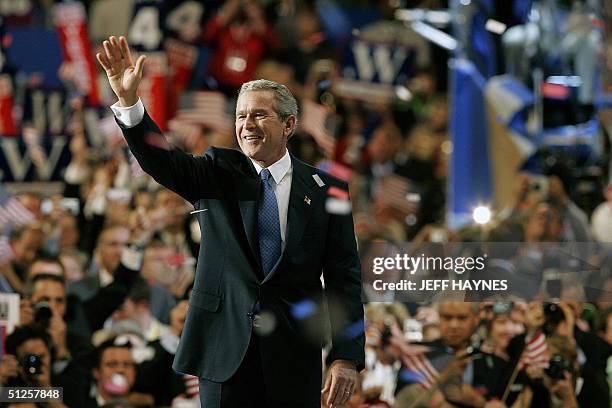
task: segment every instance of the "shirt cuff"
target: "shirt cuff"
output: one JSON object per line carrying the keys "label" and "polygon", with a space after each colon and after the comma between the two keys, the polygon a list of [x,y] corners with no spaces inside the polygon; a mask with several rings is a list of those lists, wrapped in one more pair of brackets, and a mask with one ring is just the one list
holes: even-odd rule
{"label": "shirt cuff", "polygon": [[133,106],[127,107],[123,107],[119,105],[119,102],[117,102],[110,107],[118,121],[122,123],[125,127],[130,128],[135,126],[139,124],[142,120],[144,116],[144,106],[140,97],[137,102]]}

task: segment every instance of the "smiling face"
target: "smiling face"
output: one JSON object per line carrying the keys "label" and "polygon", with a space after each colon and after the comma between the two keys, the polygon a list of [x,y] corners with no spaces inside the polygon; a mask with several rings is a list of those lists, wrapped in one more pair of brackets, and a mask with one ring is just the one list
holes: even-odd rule
{"label": "smiling face", "polygon": [[282,158],[286,150],[286,143],[294,128],[296,118],[292,115],[283,121],[276,112],[274,92],[265,90],[243,92],[237,101],[235,126],[238,143],[244,154],[256,161],[263,167],[267,167]]}

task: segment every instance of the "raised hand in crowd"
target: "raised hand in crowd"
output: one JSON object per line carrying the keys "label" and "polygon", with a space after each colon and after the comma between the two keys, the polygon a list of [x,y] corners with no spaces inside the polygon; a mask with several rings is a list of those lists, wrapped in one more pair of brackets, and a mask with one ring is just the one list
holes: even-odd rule
{"label": "raised hand in crowd", "polygon": [[564,378],[557,380],[553,382],[549,385],[549,389],[552,394],[562,401],[561,405],[565,408],[577,408],[579,407],[574,390],[574,387],[572,381],[571,374],[567,372],[564,372]]}
{"label": "raised hand in crowd", "polygon": [[97,59],[104,69],[107,75],[110,85],[112,89],[119,99],[120,105],[125,107],[132,106],[138,101],[137,90],[142,78],[144,65],[146,56],[142,55],[134,62],[126,38],[122,36],[118,39],[114,36],[111,37],[103,42],[103,47],[104,51],[96,54]]}
{"label": "raised hand in crowd", "polygon": [[54,311],[52,316],[49,321],[49,325],[47,330],[54,346],[55,354],[55,359],[62,361],[68,360],[70,353],[67,342],[67,324],[61,315]]}
{"label": "raised hand in crowd", "polygon": [[19,374],[19,367],[18,362],[15,356],[10,354],[5,354],[2,358],[0,364],[0,386],[6,386],[11,378],[16,378]]}

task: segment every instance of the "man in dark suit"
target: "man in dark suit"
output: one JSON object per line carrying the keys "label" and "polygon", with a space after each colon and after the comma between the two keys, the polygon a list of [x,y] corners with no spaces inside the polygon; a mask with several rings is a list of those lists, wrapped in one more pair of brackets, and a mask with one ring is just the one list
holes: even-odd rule
{"label": "man in dark suit", "polygon": [[346,184],[317,169],[303,163],[288,153],[285,144],[296,128],[297,102],[285,86],[263,79],[242,85],[236,108],[236,136],[242,151],[212,147],[203,156],[195,157],[171,147],[145,111],[137,93],[145,59],[142,55],[134,65],[126,39],[110,37],[97,57],[120,101],[112,107],[130,148],[143,169],[160,183],[192,203],[202,231],[202,239],[193,291],[185,326],[174,362],[176,371],[199,376],[202,406],[207,407],[321,407],[321,352],[326,326],[331,328],[330,366],[323,391],[325,404],[335,407],[346,403],[354,390],[358,372],[364,365],[363,309],[360,297],[360,267],[351,213],[338,214],[326,211],[327,190],[332,187],[349,190]]}

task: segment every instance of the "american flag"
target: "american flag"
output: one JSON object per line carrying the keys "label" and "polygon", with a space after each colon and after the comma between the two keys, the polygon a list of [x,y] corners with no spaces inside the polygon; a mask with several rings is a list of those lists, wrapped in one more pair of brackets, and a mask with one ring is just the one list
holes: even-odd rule
{"label": "american flag", "polygon": [[550,356],[547,343],[546,342],[546,337],[544,333],[540,331],[533,336],[526,344],[522,359],[523,365],[529,365],[541,368],[548,368],[549,364]]}
{"label": "american flag", "polygon": [[191,399],[197,397],[199,394],[199,381],[198,377],[190,375],[184,374],[183,379],[185,384],[187,397]]}
{"label": "american flag", "polygon": [[324,153],[326,157],[333,158],[336,147],[336,141],[333,134],[327,127],[327,123],[329,112],[326,107],[309,100],[304,100],[302,104],[301,127],[303,131],[311,135],[317,144]]}
{"label": "american flag", "polygon": [[419,193],[415,192],[414,186],[408,178],[393,174],[382,178],[378,186],[375,196],[376,200],[398,210],[406,215],[416,213],[420,206],[420,201],[421,197]]}
{"label": "american flag", "polygon": [[[404,367],[400,372],[400,377],[406,382],[419,384],[427,389],[431,388],[437,381],[439,377],[439,372],[426,354],[435,351],[431,347],[424,345],[410,343],[405,340],[402,332],[398,332],[396,328],[391,328],[392,335],[389,342],[400,350],[400,359]],[[452,356],[440,356],[439,363],[446,364],[452,359]]]}
{"label": "american flag", "polygon": [[350,180],[352,174],[352,170],[348,167],[341,164],[337,162],[325,160],[318,163],[318,168],[348,183]]}
{"label": "american flag", "polygon": [[0,266],[5,265],[13,260],[15,255],[8,238],[5,236],[0,236]]}
{"label": "american flag", "polygon": [[401,376],[405,381],[419,384],[425,388],[428,389],[434,386],[439,377],[439,373],[424,353],[418,353],[414,354],[402,353],[401,359],[405,368],[401,371]]}
{"label": "american flag", "polygon": [[8,224],[12,224],[16,226],[24,225],[34,221],[34,215],[26,208],[2,186],[0,184],[0,224],[6,225]]}
{"label": "american flag", "polygon": [[185,135],[181,133],[180,125],[188,124],[208,127],[222,134],[229,135],[233,134],[234,130],[234,120],[233,115],[228,112],[227,99],[223,93],[211,91],[199,91],[195,92],[182,94],[181,107],[174,118],[174,125],[176,134],[176,138],[180,140],[193,132],[193,127],[183,127],[188,130]]}

